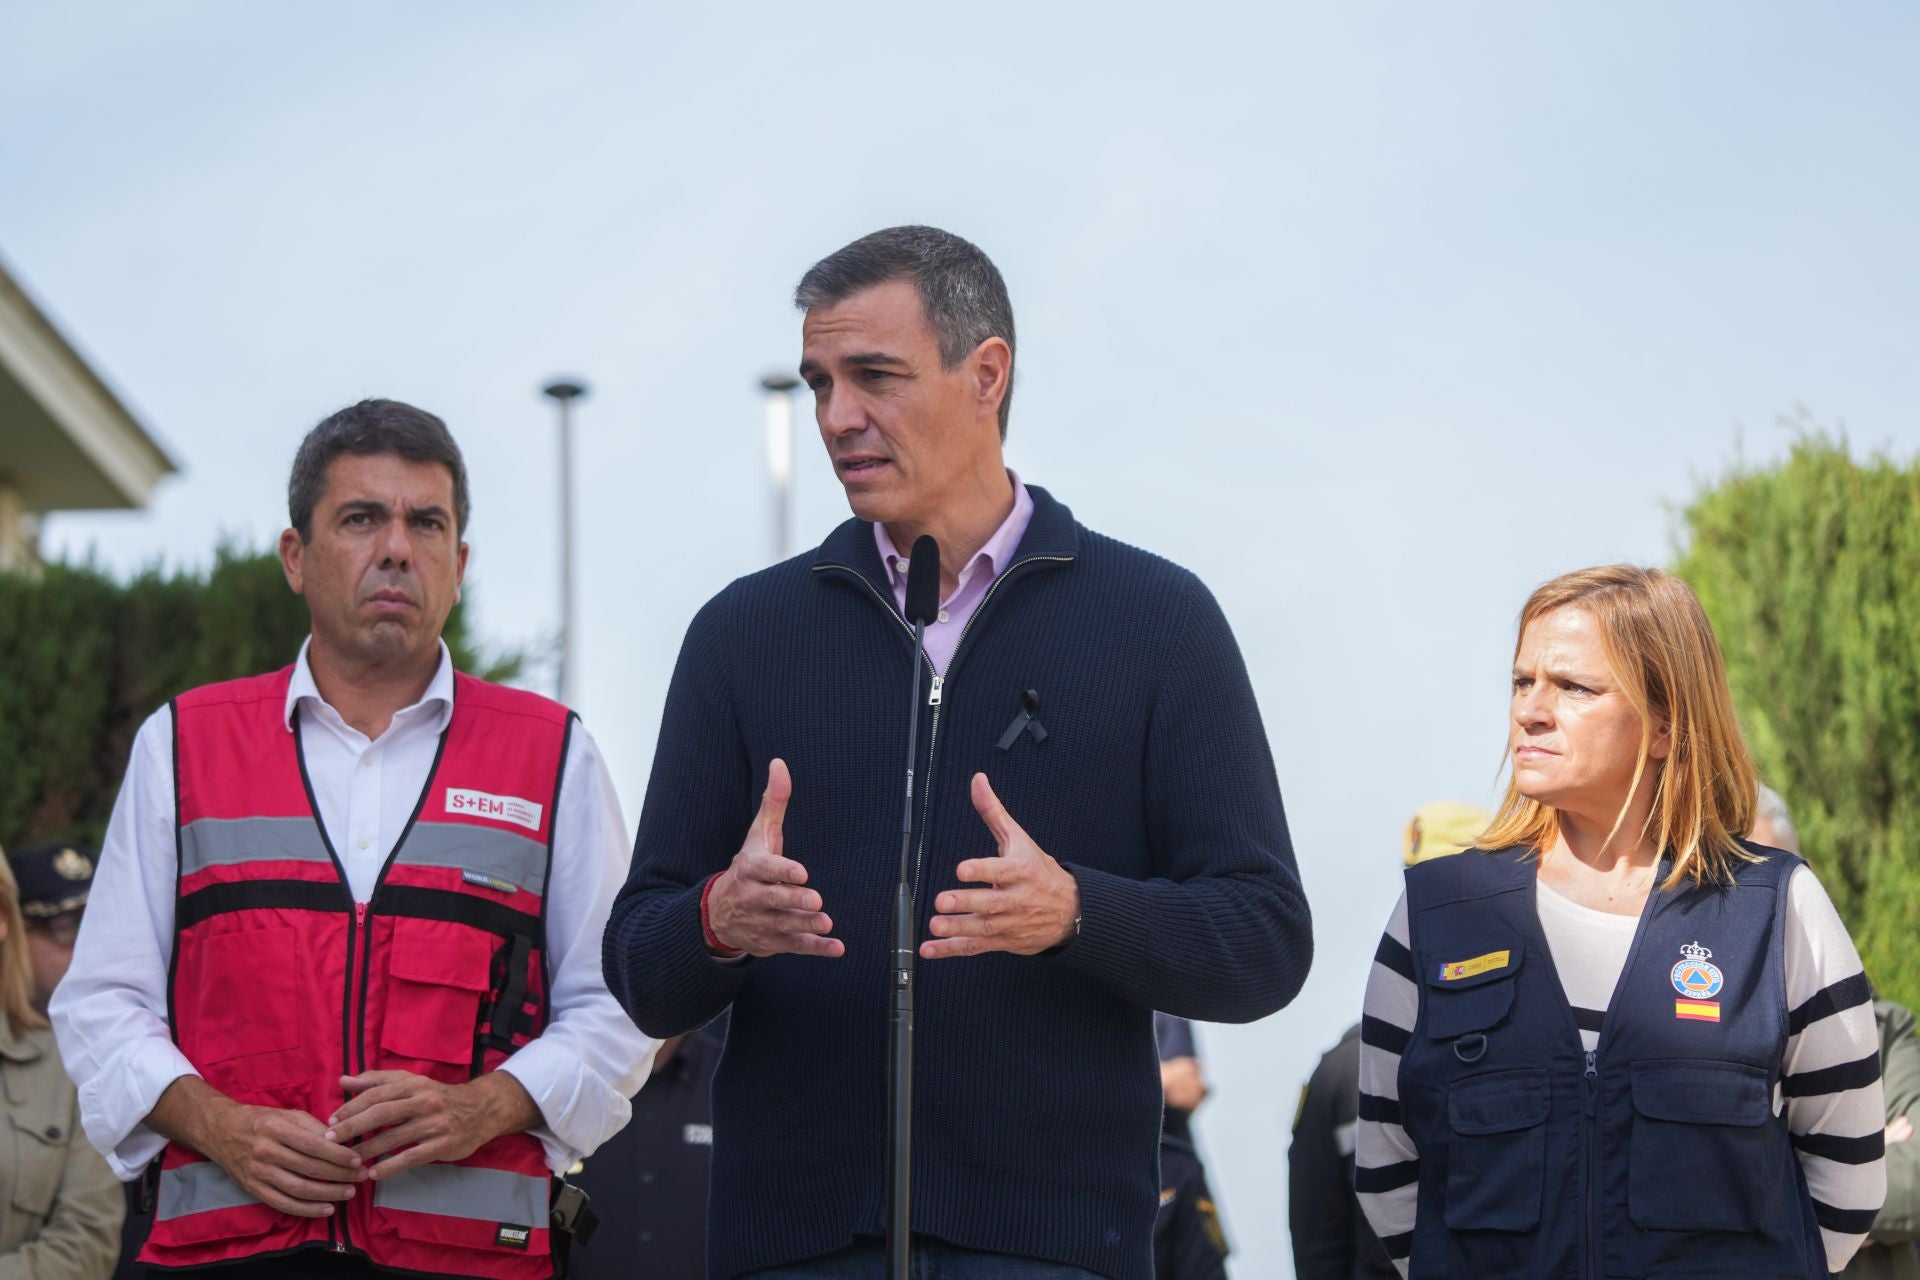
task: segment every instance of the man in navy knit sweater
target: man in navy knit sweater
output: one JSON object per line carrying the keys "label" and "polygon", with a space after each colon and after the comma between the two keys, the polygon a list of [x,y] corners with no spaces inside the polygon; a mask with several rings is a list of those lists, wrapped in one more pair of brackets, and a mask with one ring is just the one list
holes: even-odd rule
{"label": "man in navy knit sweater", "polygon": [[822,438],[855,515],[814,551],[732,583],[691,622],[671,684],[631,870],[605,934],[608,986],[647,1034],[680,1035],[732,1005],[731,1028],[715,1080],[708,1269],[713,1278],[883,1276],[890,921],[896,881],[913,637],[902,616],[907,551],[922,533],[941,544],[940,614],[926,634],[929,670],[916,750],[916,910],[922,941],[917,995],[912,1224],[918,1265],[947,1280],[1151,1278],[1161,1101],[1152,1011],[1211,1021],[1250,1022],[1286,1005],[1307,975],[1312,939],[1272,761],[1244,663],[1217,603],[1190,572],[1079,526],[1063,504],[1009,472],[1002,458],[1014,359],[1012,308],[997,268],[971,243],[929,227],[900,227],[866,236],[820,262],[802,279],[803,360]]}

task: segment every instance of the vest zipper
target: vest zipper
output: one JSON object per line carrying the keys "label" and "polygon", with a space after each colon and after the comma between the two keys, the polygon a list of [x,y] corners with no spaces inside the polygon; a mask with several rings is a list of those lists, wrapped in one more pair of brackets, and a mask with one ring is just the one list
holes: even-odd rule
{"label": "vest zipper", "polygon": [[[1596,1048],[1584,1051],[1585,1064],[1584,1077],[1585,1094],[1584,1209],[1585,1252],[1582,1275],[1596,1279],[1603,1275],[1597,1244],[1597,1114],[1600,1086]],[[1608,1000],[1596,1046],[1612,1043],[1607,1032],[1623,991],[1627,991],[1649,923],[1659,907],[1659,887],[1670,862],[1663,856],[1656,865],[1654,885],[1641,909],[1628,954]],[[1566,1024],[1578,1044],[1581,1033],[1558,971],[1554,969],[1554,982],[1561,994],[1561,1005],[1566,1013]],[[1537,876],[1532,888],[1535,895],[1532,920],[1541,953],[1551,955],[1538,919]]]}
{"label": "vest zipper", "polygon": [[[295,755],[310,816],[335,870],[339,887],[352,901],[352,893],[344,865],[327,831],[307,767],[299,718],[295,715],[291,727],[294,738]],[[343,1074],[353,1075],[353,970],[356,943],[364,920],[365,904],[354,903],[355,912],[348,918],[345,949],[346,997],[342,1020]],[[346,1222],[347,1210],[352,1201],[341,1203],[338,1211],[327,1218],[329,1248],[333,1253],[348,1253],[352,1245]]]}
{"label": "vest zipper", "polygon": [[[360,935],[366,933],[371,902],[356,901],[348,925],[345,953],[346,988],[343,1015],[343,1074],[356,1075],[356,1045],[361,1068],[365,1063],[364,1034],[364,990],[370,979],[371,948]],[[297,716],[293,724],[295,753],[310,814],[336,872],[341,889],[351,895],[351,889],[344,865],[327,831],[306,764],[301,733]],[[398,851],[409,838],[437,782],[451,727],[451,717],[448,726],[441,731],[425,785],[394,846],[389,850],[371,896],[377,897]],[[351,1236],[346,1220],[352,1201],[346,1201],[327,1221],[332,1252],[345,1253],[352,1250]],[[360,942],[360,982],[355,981],[356,942]],[[362,998],[356,1005],[356,986]]]}
{"label": "vest zipper", "polygon": [[[353,917],[350,921],[346,948],[347,1006],[349,1021],[354,1007],[354,966],[356,942],[361,942],[363,951],[368,903],[355,902]],[[333,1252],[348,1253],[351,1245],[350,1232],[346,1221],[351,1200],[339,1204],[329,1221]],[[347,1036],[343,1045],[346,1075],[356,1074],[353,1053],[354,1042],[352,1036]]]}
{"label": "vest zipper", "polygon": [[[364,1001],[364,981],[357,982],[353,969],[353,950],[349,946],[348,991],[349,1008],[354,1008]],[[364,1045],[359,1036],[349,1045],[347,1055],[350,1075],[365,1067]],[[355,931],[366,934],[370,902],[355,902]],[[360,958],[364,961],[370,953],[370,945],[364,939]],[[357,1046],[359,1050],[358,1056],[354,1051]],[[356,992],[361,999],[356,1001]],[[356,1066],[356,1055],[359,1060]]]}
{"label": "vest zipper", "polygon": [[1597,1111],[1599,1075],[1597,1067],[1597,1049],[1585,1051],[1585,1137],[1584,1218],[1586,1253],[1586,1275],[1597,1278],[1601,1275],[1597,1246],[1596,1222],[1597,1136]]}

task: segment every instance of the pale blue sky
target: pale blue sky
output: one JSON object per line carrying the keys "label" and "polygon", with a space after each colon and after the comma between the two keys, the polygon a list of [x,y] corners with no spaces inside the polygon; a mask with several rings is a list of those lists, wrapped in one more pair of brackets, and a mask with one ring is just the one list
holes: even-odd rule
{"label": "pale blue sky", "polygon": [[[1317,924],[1315,976],[1295,1007],[1251,1028],[1203,1028],[1217,1092],[1199,1122],[1245,1277],[1287,1276],[1284,1143],[1300,1080],[1356,1013],[1365,967],[1394,891],[1400,826],[1424,800],[1490,798],[1498,766],[1512,618],[1529,588],[1553,573],[1604,559],[1664,559],[1676,504],[1736,456],[1777,457],[1790,437],[1775,418],[1803,403],[1865,445],[1920,448],[1920,360],[1914,359],[1920,12],[1905,4],[1294,5],[652,6],[0,3],[0,252],[184,465],[147,513],[50,520],[46,548],[117,565],[203,561],[226,534],[263,545],[284,523],[284,471],[305,426],[364,394],[409,398],[448,417],[473,469],[475,622],[497,643],[536,641],[556,626],[554,449],[541,378],[578,370],[596,387],[580,414],[581,705],[635,817],[669,669],[686,621],[704,598],[767,555],[756,375],[798,358],[790,286],[811,261],[864,231],[907,220],[943,224],[985,247],[1009,278],[1022,339],[1009,460],[1095,527],[1166,554],[1205,576],[1233,619],[1263,703]],[[805,546],[846,514],[817,445],[802,437],[796,535]]]}

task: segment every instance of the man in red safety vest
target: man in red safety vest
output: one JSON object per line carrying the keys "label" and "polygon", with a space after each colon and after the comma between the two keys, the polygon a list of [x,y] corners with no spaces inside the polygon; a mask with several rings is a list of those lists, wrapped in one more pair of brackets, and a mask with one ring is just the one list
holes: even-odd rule
{"label": "man in red safety vest", "polygon": [[142,726],[113,816],[72,967],[51,1009],[89,1137],[124,1178],[151,1167],[158,1199],[140,1262],[164,1269],[220,1268],[222,1276],[369,1275],[379,1271],[547,1280],[565,1249],[550,1221],[553,1178],[621,1128],[654,1049],[608,995],[598,944],[627,860],[626,828],[598,748],[560,704],[455,672],[440,634],[467,567],[468,486],[462,456],[440,418],[394,401],[365,401],[328,417],[305,438],[294,463],[281,557],[288,583],[309,605],[312,635],[290,668],[183,692]]}

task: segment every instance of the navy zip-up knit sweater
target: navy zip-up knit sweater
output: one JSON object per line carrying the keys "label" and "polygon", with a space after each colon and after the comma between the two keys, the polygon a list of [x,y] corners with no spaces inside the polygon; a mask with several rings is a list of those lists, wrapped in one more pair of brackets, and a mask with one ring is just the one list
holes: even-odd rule
{"label": "navy zip-up knit sweater", "polygon": [[[1064,506],[1032,487],[1035,512],[1018,551],[961,636],[938,703],[920,714],[920,929],[963,859],[994,855],[994,841],[968,799],[971,774],[984,770],[1015,820],[1078,879],[1084,921],[1075,941],[1045,956],[990,955],[920,962],[917,979],[913,1229],[958,1246],[1069,1263],[1118,1280],[1151,1280],[1161,1102],[1151,1011],[1211,1021],[1251,1021],[1281,1008],[1299,991],[1311,959],[1310,927],[1267,742],[1244,665],[1218,604],[1190,572],[1078,526]],[[884,1229],[890,918],[896,879],[912,647],[868,524],[851,519],[814,552],[732,583],[691,622],[670,688],[629,880],[613,907],[603,953],[609,987],[644,1031],[662,1036],[694,1029],[732,1003],[730,1031],[715,1081],[708,1273],[719,1279],[831,1252]],[[705,953],[699,914],[700,887],[739,850],[775,756],[788,762],[793,779],[784,850],[806,866],[847,953],[836,959],[781,956],[723,965]],[[996,746],[1031,688],[1046,732]]]}

